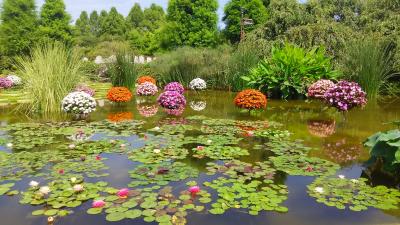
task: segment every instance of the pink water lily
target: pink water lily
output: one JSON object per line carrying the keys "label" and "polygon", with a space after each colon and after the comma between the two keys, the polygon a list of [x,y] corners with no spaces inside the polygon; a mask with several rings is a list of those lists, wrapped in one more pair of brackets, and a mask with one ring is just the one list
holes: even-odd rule
{"label": "pink water lily", "polygon": [[197,150],[201,150],[199,151],[204,150],[204,146],[197,146]]}
{"label": "pink water lily", "polygon": [[103,158],[99,155],[97,155],[96,158],[96,160],[101,160]]}
{"label": "pink water lily", "polygon": [[92,205],[93,208],[101,208],[105,206],[105,202],[102,200],[97,200],[93,202]]}
{"label": "pink water lily", "polygon": [[200,192],[200,187],[198,186],[191,186],[189,189],[190,194],[191,192],[192,197],[195,197],[198,192]]}
{"label": "pink water lily", "polygon": [[124,189],[120,189],[117,193],[117,196],[120,198],[127,198],[129,194],[129,189],[125,188]]}

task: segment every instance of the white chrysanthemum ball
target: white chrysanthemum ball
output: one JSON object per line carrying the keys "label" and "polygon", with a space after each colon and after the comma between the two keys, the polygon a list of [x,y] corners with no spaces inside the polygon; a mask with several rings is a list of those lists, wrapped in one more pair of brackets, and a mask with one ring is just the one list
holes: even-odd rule
{"label": "white chrysanthemum ball", "polygon": [[192,80],[189,85],[189,88],[193,90],[205,90],[207,88],[207,84],[204,80],[200,78],[195,78],[197,79]]}
{"label": "white chrysanthemum ball", "polygon": [[7,78],[8,79],[12,81],[13,85],[13,86],[17,86],[22,84],[22,80],[19,76],[15,75],[8,75]]}
{"label": "white chrysanthemum ball", "polygon": [[88,114],[96,110],[96,103],[95,99],[88,94],[84,92],[72,92],[65,97],[62,102],[62,109],[64,112],[76,114]]}

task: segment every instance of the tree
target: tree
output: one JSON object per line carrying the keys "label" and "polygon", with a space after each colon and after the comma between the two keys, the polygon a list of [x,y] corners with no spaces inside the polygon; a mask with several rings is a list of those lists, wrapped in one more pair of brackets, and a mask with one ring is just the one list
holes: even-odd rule
{"label": "tree", "polygon": [[72,43],[72,28],[70,25],[71,16],[65,11],[65,5],[63,0],[46,0],[41,10],[40,17],[40,24],[39,29],[41,41],[44,42],[49,41],[47,40],[59,41],[68,45]]}
{"label": "tree", "polygon": [[153,3],[150,7],[145,9],[143,13],[143,19],[140,26],[142,29],[153,32],[154,31],[160,27],[165,21],[165,13],[162,7],[157,5]]}
{"label": "tree", "polygon": [[130,11],[126,19],[127,22],[129,27],[132,28],[138,28],[141,24],[143,20],[144,16],[144,14],[139,3],[135,3],[131,10]]}
{"label": "tree", "polygon": [[255,25],[247,26],[245,27],[245,31],[248,32],[254,29],[256,26],[265,22],[267,18],[267,10],[263,4],[262,0],[232,0],[226,4],[224,11],[225,11],[225,16],[222,18],[226,25],[225,32],[228,38],[233,42],[238,42],[240,39],[241,24],[242,16],[243,12],[243,18],[252,19],[254,24]]}
{"label": "tree", "polygon": [[11,57],[21,54],[25,54],[29,52],[29,48],[34,44],[36,35],[35,36],[35,31],[37,27],[38,21],[36,12],[36,8],[34,0],[4,0],[1,8],[0,23],[0,56],[1,58],[0,67],[7,67],[10,65],[5,65],[5,61]]}
{"label": "tree", "polygon": [[116,8],[112,7],[105,20],[103,24],[101,24],[102,28],[102,35],[118,36],[122,36],[125,34],[126,30],[126,25],[124,17],[120,14],[118,12]]}
{"label": "tree", "polygon": [[167,13],[168,11],[167,20],[169,25],[165,26],[163,34],[166,37],[177,36],[173,39],[167,40],[169,38],[161,38],[167,43],[162,43],[163,46],[169,48],[175,48],[182,45],[195,46],[193,47],[215,46],[217,43],[218,32],[217,31],[217,25],[218,19],[217,12],[218,5],[217,0],[198,0],[194,1],[186,0],[170,0],[168,6]]}
{"label": "tree", "polygon": [[80,35],[89,35],[87,34],[91,33],[90,24],[88,14],[86,11],[82,11],[79,18],[76,21],[75,26],[77,30],[79,36]]}
{"label": "tree", "polygon": [[99,35],[100,27],[99,16],[97,11],[93,11],[90,15],[89,22],[90,27],[90,31],[94,36],[98,36]]}
{"label": "tree", "polygon": [[107,19],[108,15],[108,12],[106,10],[102,10],[100,13],[98,20],[99,29],[98,36],[99,36],[104,33],[103,29],[106,25],[105,23]]}

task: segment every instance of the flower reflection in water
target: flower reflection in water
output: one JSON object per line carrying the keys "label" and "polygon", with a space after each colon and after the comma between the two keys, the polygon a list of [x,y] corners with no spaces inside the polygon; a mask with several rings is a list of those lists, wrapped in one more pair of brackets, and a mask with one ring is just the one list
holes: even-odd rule
{"label": "flower reflection in water", "polygon": [[108,114],[108,115],[107,119],[112,122],[120,122],[133,120],[133,116],[132,112],[122,112],[118,113],[112,113]]}
{"label": "flower reflection in water", "polygon": [[190,103],[190,107],[195,111],[204,111],[202,110],[206,109],[207,104],[206,101],[191,101]]}
{"label": "flower reflection in water", "polygon": [[329,142],[324,144],[324,151],[331,161],[341,164],[347,163],[358,159],[361,156],[362,152],[362,148],[361,144],[358,144],[350,143],[345,139],[347,138],[343,138],[339,140],[334,142]]}
{"label": "flower reflection in water", "polygon": [[164,110],[168,115],[179,116],[183,114],[185,110],[185,106],[180,106],[179,108],[175,109],[164,109]]}
{"label": "flower reflection in water", "polygon": [[147,118],[151,117],[157,114],[159,108],[157,104],[138,104],[137,107],[137,109],[140,115]]}
{"label": "flower reflection in water", "polygon": [[334,120],[323,120],[311,119],[313,120],[308,120],[308,130],[311,135],[324,138],[324,137],[328,137],[334,134],[336,130],[336,121]]}

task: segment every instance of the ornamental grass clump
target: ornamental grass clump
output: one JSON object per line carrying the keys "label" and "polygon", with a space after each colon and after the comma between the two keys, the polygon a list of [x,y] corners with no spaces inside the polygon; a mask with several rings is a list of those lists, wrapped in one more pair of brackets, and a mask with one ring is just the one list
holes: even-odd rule
{"label": "ornamental grass clump", "polygon": [[150,82],[144,82],[137,87],[136,94],[140,96],[153,96],[157,94],[158,93],[158,89],[156,85]]}
{"label": "ornamental grass clump", "polygon": [[165,91],[159,96],[158,100],[157,100],[160,106],[167,109],[177,109],[181,107],[186,105],[186,100],[184,96],[180,93],[176,91]]}
{"label": "ornamental grass clump", "polygon": [[197,79],[194,79],[190,82],[189,87],[190,89],[195,90],[205,90],[207,88],[207,84],[204,80],[200,78],[195,78]]}
{"label": "ornamental grass clump", "polygon": [[121,103],[124,102],[129,102],[132,98],[132,94],[128,88],[124,87],[113,87],[108,91],[107,95],[107,99],[113,102]]}
{"label": "ornamental grass clump", "polygon": [[82,114],[86,115],[96,110],[96,103],[95,99],[88,94],[84,92],[73,92],[69,94],[62,100],[62,110],[67,113],[72,113],[77,115]]}
{"label": "ornamental grass clump", "polygon": [[344,81],[340,81],[332,88],[328,90],[325,94],[324,98],[327,103],[341,111],[347,111],[355,107],[365,106],[367,102],[366,93],[362,89],[359,84],[354,82]]}
{"label": "ornamental grass clump", "polygon": [[335,85],[335,83],[330,80],[321,79],[309,86],[307,96],[311,98],[324,99],[324,98],[326,91],[334,87]]}
{"label": "ornamental grass clump", "polygon": [[164,89],[164,91],[175,91],[181,94],[183,94],[185,89],[184,88],[179,82],[172,82],[168,84],[167,84]]}
{"label": "ornamental grass clump", "polygon": [[259,91],[252,89],[248,89],[238,93],[234,100],[235,105],[240,108],[250,110],[254,110],[266,108],[267,103],[267,99],[265,95]]}
{"label": "ornamental grass clump", "polygon": [[12,87],[13,85],[13,83],[10,79],[6,78],[0,77],[0,89],[7,89]]}
{"label": "ornamental grass clump", "polygon": [[137,83],[138,84],[140,85],[146,82],[149,82],[155,85],[156,85],[156,81],[153,77],[149,76],[142,76],[138,78]]}

